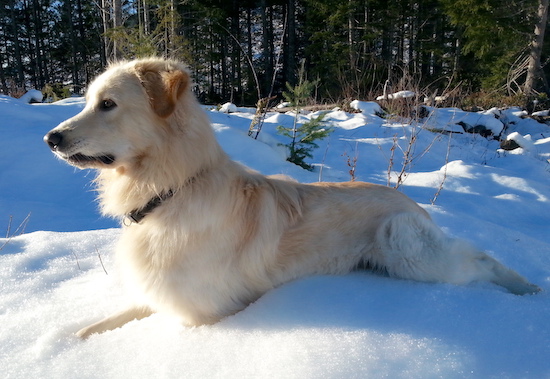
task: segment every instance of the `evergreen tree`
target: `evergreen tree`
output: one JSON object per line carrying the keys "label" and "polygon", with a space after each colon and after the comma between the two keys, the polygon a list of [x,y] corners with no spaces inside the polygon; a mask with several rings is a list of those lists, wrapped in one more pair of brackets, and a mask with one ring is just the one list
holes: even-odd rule
{"label": "evergreen tree", "polygon": [[290,142],[282,145],[287,147],[289,151],[289,156],[287,160],[308,170],[314,169],[310,164],[306,163],[304,159],[312,157],[312,151],[319,147],[315,141],[327,137],[332,131],[323,120],[325,115],[324,112],[299,126],[298,119],[301,109],[310,97],[318,81],[311,82],[305,78],[304,62],[303,61],[299,74],[299,83],[293,86],[286,82],[287,91],[283,93],[285,98],[291,105],[294,109],[295,115],[293,127],[277,126],[277,132],[286,137],[290,138]]}
{"label": "evergreen tree", "polygon": [[[181,2],[174,0],[100,0],[93,2],[78,0],[4,0],[0,6],[0,88],[6,93],[10,87],[40,87],[47,83],[70,83],[77,93],[112,59],[158,55],[182,59],[189,65],[202,100],[212,102],[230,101],[252,105],[260,99],[276,95],[281,97],[287,83],[293,86],[300,80],[296,75],[297,62],[307,57],[306,73],[309,78],[322,78],[312,95],[318,101],[336,102],[346,98],[366,98],[381,94],[385,83],[393,84],[394,90],[404,89],[400,83],[413,83],[419,87],[430,86],[429,90],[444,89],[451,79],[463,83],[470,89],[501,88],[510,72],[515,73],[516,89],[528,92],[541,90],[532,80],[545,83],[541,71],[550,43],[542,44],[546,0],[514,0],[504,3],[498,0],[315,0],[189,0]],[[530,54],[531,64],[526,64]]]}
{"label": "evergreen tree", "polygon": [[529,43],[529,37],[532,32],[533,22],[533,16],[536,12],[536,0],[515,0],[507,2],[496,0],[441,0],[445,11],[450,18],[454,25],[462,29],[464,38],[462,49],[462,54],[472,54],[475,58],[481,74],[481,85],[488,89],[495,89],[504,85],[508,74],[511,68],[520,56],[525,53]]}
{"label": "evergreen tree", "polygon": [[307,158],[311,158],[313,150],[319,147],[315,141],[325,138],[333,131],[326,126],[324,119],[325,113],[313,118],[309,121],[304,123],[300,126],[294,123],[294,127],[290,128],[279,126],[277,128],[278,133],[291,139],[291,143],[281,144],[289,149],[289,155],[287,160],[307,170],[313,170],[313,167],[304,160]]}

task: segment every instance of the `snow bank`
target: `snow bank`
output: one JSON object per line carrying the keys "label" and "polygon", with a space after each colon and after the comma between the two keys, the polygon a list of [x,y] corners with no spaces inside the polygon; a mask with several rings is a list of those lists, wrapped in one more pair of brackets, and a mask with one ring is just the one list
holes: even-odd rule
{"label": "snow bank", "polygon": [[403,91],[399,91],[391,94],[378,96],[376,99],[377,101],[384,100],[392,100],[406,98],[411,98],[416,96],[416,93],[412,91],[404,90]]}
{"label": "snow bank", "polygon": [[34,102],[41,103],[43,99],[43,95],[41,91],[35,89],[31,89],[18,99],[21,101],[25,103],[30,103]]}
{"label": "snow bank", "polygon": [[533,151],[534,149],[534,145],[531,139],[530,135],[523,136],[519,133],[517,132],[513,132],[508,135],[506,139],[508,140],[512,140],[517,143],[520,147],[527,151]]}
{"label": "snow bank", "polygon": [[[208,112],[219,141],[231,157],[265,174],[287,174],[302,182],[350,180],[349,157],[357,157],[355,178],[386,185],[401,169],[412,135],[416,139],[400,190],[420,202],[449,235],[468,239],[543,288],[544,292],[533,296],[515,297],[490,284],[476,284],[466,287],[395,280],[365,272],[342,276],[304,278],[271,291],[245,310],[214,325],[192,328],[185,327],[167,316],[156,315],[81,342],[72,335],[76,330],[123,307],[127,301],[112,254],[119,232],[114,222],[98,216],[91,172],[77,170],[53,158],[41,137],[58,123],[82,110],[84,99],[68,99],[58,103],[29,105],[0,95],[0,127],[6,140],[0,152],[0,224],[7,226],[12,214],[12,231],[32,211],[26,234],[10,239],[0,238],[0,364],[4,378],[94,378],[117,377],[148,378],[276,378],[550,378],[550,330],[547,323],[550,312],[550,179],[546,159],[550,158],[550,133],[547,126],[508,111],[501,112],[500,123],[506,116],[507,133],[530,134],[535,151],[510,153],[500,151],[498,142],[470,134],[441,134],[406,123],[391,123],[377,116],[377,103],[357,103],[363,113],[328,112],[325,117],[335,131],[320,143],[309,161],[317,167],[313,173],[287,162],[279,144],[287,142],[276,131],[276,126],[294,122],[294,114],[268,113],[258,141],[246,136],[253,114],[239,110],[235,113]],[[442,128],[461,114],[450,108],[431,115],[433,124]],[[428,205],[441,185],[436,205]],[[299,122],[306,122],[312,114],[299,115]],[[474,114],[483,119],[495,116]]]}
{"label": "snow bank", "polygon": [[544,111],[540,111],[534,112],[531,114],[532,116],[545,117],[549,116],[550,112],[550,110],[542,110]]}
{"label": "snow bank", "polygon": [[223,113],[233,113],[237,112],[237,107],[235,104],[228,102],[222,105],[219,111]]}
{"label": "snow bank", "polygon": [[356,100],[352,100],[354,101],[350,102],[350,107],[354,109],[358,110],[366,114],[370,114],[375,115],[383,114],[385,113],[379,104],[375,102],[368,102]]}
{"label": "snow bank", "polygon": [[457,132],[472,131],[480,127],[491,132],[491,134],[496,136],[500,135],[504,128],[504,124],[496,118],[494,113],[490,111],[486,112],[468,112],[455,108],[439,108],[423,106],[430,114],[423,120],[427,128],[434,130]]}

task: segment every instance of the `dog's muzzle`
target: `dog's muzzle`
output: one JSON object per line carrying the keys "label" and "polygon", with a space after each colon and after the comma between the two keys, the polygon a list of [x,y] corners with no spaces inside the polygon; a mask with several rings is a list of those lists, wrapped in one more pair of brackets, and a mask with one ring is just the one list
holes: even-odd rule
{"label": "dog's muzzle", "polygon": [[84,168],[89,167],[96,167],[99,165],[112,165],[115,161],[115,157],[111,154],[100,154],[96,156],[91,156],[78,153],[72,155],[67,153],[64,149],[66,150],[65,141],[62,133],[54,131],[51,131],[44,136],[44,140],[53,152],[60,157],[64,159],[69,163],[78,167]]}
{"label": "dog's muzzle", "polygon": [[57,132],[51,131],[44,136],[44,140],[48,145],[52,151],[57,151],[63,141],[63,137],[61,133]]}

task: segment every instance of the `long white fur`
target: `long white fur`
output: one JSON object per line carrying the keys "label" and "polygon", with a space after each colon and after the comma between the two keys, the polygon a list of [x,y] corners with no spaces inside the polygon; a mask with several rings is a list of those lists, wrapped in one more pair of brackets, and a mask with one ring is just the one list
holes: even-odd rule
{"label": "long white fur", "polygon": [[[135,296],[137,305],[80,330],[77,334],[83,338],[118,327],[133,319],[146,317],[153,312],[167,312],[177,315],[187,325],[213,323],[244,308],[270,289],[297,278],[318,274],[342,274],[363,266],[381,269],[393,277],[422,281],[464,284],[480,280],[493,282],[516,294],[535,293],[539,289],[514,272],[465,242],[445,236],[421,207],[398,191],[381,186],[365,183],[320,183],[307,185],[275,177],[267,177],[251,171],[229,159],[218,144],[207,117],[190,91],[190,79],[185,67],[177,62],[152,58],[115,64],[95,80],[88,90],[86,107],[80,114],[64,122],[52,131],[63,136],[64,145],[54,149],[57,155],[80,167],[98,169],[97,185],[103,214],[119,218],[144,205],[155,196],[169,190],[175,195],[159,206],[140,223],[126,226],[117,248],[117,256],[126,282]],[[69,158],[77,153],[92,157],[109,153],[116,158],[112,164],[97,162],[74,162]],[[115,102],[116,107],[105,111],[98,104],[107,99]]]}

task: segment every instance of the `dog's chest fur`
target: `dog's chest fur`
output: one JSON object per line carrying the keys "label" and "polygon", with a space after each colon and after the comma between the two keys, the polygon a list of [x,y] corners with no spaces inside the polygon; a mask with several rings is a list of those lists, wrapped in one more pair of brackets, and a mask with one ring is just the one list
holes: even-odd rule
{"label": "dog's chest fur", "polygon": [[[222,208],[232,206],[227,203],[196,201],[185,201],[187,207],[174,207],[167,204],[152,214],[147,216],[143,223],[125,228],[117,252],[121,269],[131,288],[137,289],[142,302],[159,311],[167,311],[183,318],[186,324],[197,324],[212,323],[229,314],[239,311],[273,286],[261,262],[271,259],[276,245],[265,241],[264,249],[256,251],[256,256],[250,255],[250,249],[241,245],[241,227],[239,217],[227,218],[228,211]],[[201,209],[195,209],[194,204],[202,204]],[[196,212],[201,212],[198,218]]]}

